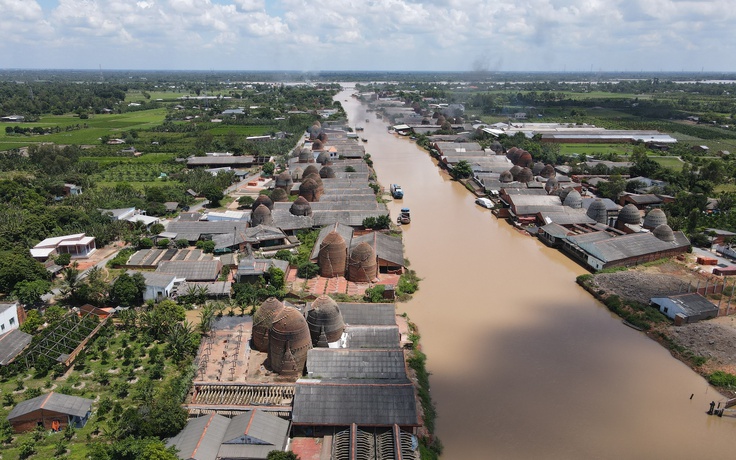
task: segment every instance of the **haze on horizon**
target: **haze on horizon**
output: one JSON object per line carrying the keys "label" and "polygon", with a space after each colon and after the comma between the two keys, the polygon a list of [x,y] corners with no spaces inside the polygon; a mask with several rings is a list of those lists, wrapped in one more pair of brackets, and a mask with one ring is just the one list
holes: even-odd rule
{"label": "haze on horizon", "polygon": [[287,0],[0,0],[0,30],[4,31],[0,46],[0,68],[102,69],[275,70],[318,71],[322,70],[469,71],[685,71],[736,72],[736,43],[731,39],[736,10],[730,0],[527,0],[523,2],[502,2],[486,0]]}

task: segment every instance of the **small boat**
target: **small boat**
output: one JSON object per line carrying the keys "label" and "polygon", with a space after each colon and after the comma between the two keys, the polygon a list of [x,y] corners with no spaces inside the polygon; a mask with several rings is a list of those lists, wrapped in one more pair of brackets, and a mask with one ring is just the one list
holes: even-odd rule
{"label": "small boat", "polygon": [[644,331],[644,328],[640,327],[629,322],[625,319],[622,319],[622,323],[627,326],[638,331]]}
{"label": "small boat", "polygon": [[489,199],[484,197],[480,197],[475,200],[475,203],[485,208],[489,209],[493,208],[493,202]]}
{"label": "small boat", "polygon": [[402,208],[400,214],[397,218],[397,224],[400,225],[408,224],[411,222],[410,213],[410,209],[408,208]]}
{"label": "small boat", "polygon": [[396,199],[403,199],[403,194],[404,196],[403,190],[400,185],[396,184],[391,184],[390,187],[390,192],[393,198]]}

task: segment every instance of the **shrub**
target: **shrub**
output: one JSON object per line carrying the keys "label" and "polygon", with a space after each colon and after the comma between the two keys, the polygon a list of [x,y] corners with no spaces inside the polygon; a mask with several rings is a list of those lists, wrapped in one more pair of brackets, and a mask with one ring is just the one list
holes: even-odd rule
{"label": "shrub", "polygon": [[719,387],[732,388],[736,388],[736,375],[731,374],[723,371],[716,371],[708,376],[709,383],[715,386]]}
{"label": "shrub", "polygon": [[365,295],[365,299],[373,303],[379,303],[384,301],[384,297],[383,297],[385,289],[385,285],[376,285],[367,289],[366,290]]}
{"label": "shrub", "polygon": [[297,271],[297,275],[301,278],[309,279],[315,277],[319,272],[319,266],[311,262],[306,261],[299,264]]}
{"label": "shrub", "polygon": [[156,242],[156,246],[160,248],[165,248],[169,246],[170,242],[170,240],[166,238],[162,238],[164,239],[161,239]]}

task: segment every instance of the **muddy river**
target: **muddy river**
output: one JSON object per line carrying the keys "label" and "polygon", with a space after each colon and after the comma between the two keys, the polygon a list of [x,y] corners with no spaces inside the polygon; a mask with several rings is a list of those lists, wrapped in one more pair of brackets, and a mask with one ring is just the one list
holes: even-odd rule
{"label": "muddy river", "polygon": [[422,280],[413,300],[399,305],[419,327],[431,377],[431,391],[438,410],[437,432],[445,447],[443,459],[577,459],[730,458],[734,455],[728,440],[736,433],[736,418],[706,416],[709,401],[722,399],[704,380],[644,334],[627,327],[607,309],[575,284],[575,277],[586,272],[564,256],[516,230],[474,203],[472,195],[442,172],[428,154],[408,139],[388,134],[386,124],[349,95],[355,91],[348,87],[336,97],[347,111],[352,126],[363,125],[366,150],[373,157],[378,178],[385,187],[394,182],[404,187],[404,200],[388,204],[394,219],[401,207],[410,207],[413,221],[404,228],[405,255]]}

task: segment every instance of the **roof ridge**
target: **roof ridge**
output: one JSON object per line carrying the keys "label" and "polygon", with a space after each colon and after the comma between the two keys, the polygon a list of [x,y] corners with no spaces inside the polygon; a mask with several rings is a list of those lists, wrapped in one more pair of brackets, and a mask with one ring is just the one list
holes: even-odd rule
{"label": "roof ridge", "polygon": [[49,392],[44,400],[41,404],[39,408],[42,409],[43,409],[45,404],[46,404],[51,396],[52,395],[54,394],[53,390],[52,392]]}
{"label": "roof ridge", "polygon": [[213,419],[215,415],[218,415],[216,413],[212,413],[207,423],[202,431],[202,433],[191,455],[192,458],[195,458],[195,455],[200,445],[206,434],[207,430]]}

